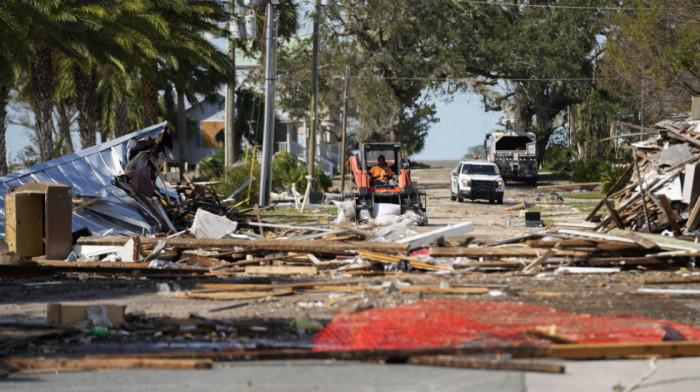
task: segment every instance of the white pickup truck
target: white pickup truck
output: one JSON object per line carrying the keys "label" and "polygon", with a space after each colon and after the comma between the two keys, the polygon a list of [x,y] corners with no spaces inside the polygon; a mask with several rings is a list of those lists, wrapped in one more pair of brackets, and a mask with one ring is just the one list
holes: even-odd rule
{"label": "white pickup truck", "polygon": [[459,162],[452,172],[451,179],[451,200],[457,200],[461,202],[465,199],[469,199],[473,201],[476,199],[485,199],[492,203],[502,204],[504,195],[505,185],[503,178],[500,176],[498,168],[493,162],[482,160],[464,160]]}

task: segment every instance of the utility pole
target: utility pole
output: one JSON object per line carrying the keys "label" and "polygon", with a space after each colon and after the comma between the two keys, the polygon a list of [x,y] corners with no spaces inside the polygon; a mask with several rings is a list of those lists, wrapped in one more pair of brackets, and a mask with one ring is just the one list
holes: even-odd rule
{"label": "utility pole", "polygon": [[235,0],[228,0],[228,7],[230,15],[230,34],[228,40],[228,56],[233,65],[233,73],[227,85],[225,105],[226,109],[225,138],[225,144],[224,148],[225,156],[225,165],[226,169],[232,168],[235,161],[235,93],[236,77],[235,66],[236,62],[235,55],[235,38],[233,32],[239,29],[238,20],[236,15]]}
{"label": "utility pole", "polygon": [[320,15],[321,7],[320,0],[315,0],[314,20],[312,41],[313,45],[312,66],[312,94],[311,117],[311,127],[308,150],[308,160],[307,164],[309,169],[307,178],[309,182],[307,188],[307,192],[314,189],[315,152],[316,148],[316,136],[318,125],[318,63],[319,41],[319,35]]}
{"label": "utility pole", "polygon": [[277,53],[278,11],[275,5],[279,4],[279,0],[269,0],[267,7],[266,46],[266,60],[265,109],[263,146],[259,201],[259,206],[266,206],[270,204],[272,155],[274,138],[275,104],[275,85],[276,79]]}
{"label": "utility pole", "polygon": [[348,90],[350,74],[350,68],[351,67],[347,66],[344,78],[343,99],[343,117],[342,121],[341,142],[340,167],[341,183],[340,188],[341,196],[344,192],[345,182],[345,177],[346,173],[345,171],[346,165],[345,161],[346,149],[347,118],[348,116]]}

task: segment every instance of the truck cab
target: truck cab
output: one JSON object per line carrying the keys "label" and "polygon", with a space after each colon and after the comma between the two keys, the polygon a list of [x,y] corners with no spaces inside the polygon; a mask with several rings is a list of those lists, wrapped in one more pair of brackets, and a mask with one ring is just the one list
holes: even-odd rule
{"label": "truck cab", "polygon": [[502,204],[505,188],[505,184],[503,179],[496,164],[492,162],[484,160],[461,160],[451,173],[451,200],[456,200],[461,202],[465,199],[469,199],[473,201],[477,199],[482,199],[487,200],[491,203],[495,203]]}

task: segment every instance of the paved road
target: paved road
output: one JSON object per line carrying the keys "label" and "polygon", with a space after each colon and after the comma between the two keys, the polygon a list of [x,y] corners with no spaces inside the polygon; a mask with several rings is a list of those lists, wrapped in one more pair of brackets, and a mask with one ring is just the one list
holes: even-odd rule
{"label": "paved road", "polygon": [[647,392],[697,392],[700,388],[700,358],[658,359],[654,364],[655,369],[648,378],[643,379],[652,369],[650,360],[562,361],[566,368],[566,374],[528,373],[509,371],[485,371],[466,369],[449,369],[423,366],[366,364],[349,362],[317,361],[282,361],[218,363],[213,370],[181,371],[157,371],[135,370],[51,374],[11,377],[0,381],[0,391],[98,391],[102,392],[127,391],[169,392],[195,390],[202,391],[286,391],[299,392],[322,391],[345,392],[380,391],[385,392],[438,391],[442,392],[457,391],[530,392],[625,391],[642,381],[635,390]]}

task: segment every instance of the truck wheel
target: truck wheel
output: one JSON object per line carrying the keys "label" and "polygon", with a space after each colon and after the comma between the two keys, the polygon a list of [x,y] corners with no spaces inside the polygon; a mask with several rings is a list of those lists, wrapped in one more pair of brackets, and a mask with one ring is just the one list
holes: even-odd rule
{"label": "truck wheel", "polygon": [[463,198],[461,194],[461,192],[460,194],[458,190],[457,197],[457,201],[461,203],[465,200]]}
{"label": "truck wheel", "polygon": [[502,196],[497,199],[497,204],[502,205],[503,203],[503,198]]}
{"label": "truck wheel", "polygon": [[451,192],[450,194],[450,198],[453,202],[454,200],[455,202],[456,198],[455,194]]}
{"label": "truck wheel", "polygon": [[495,202],[495,200],[494,199],[490,199],[489,202],[490,204],[494,204]]}

